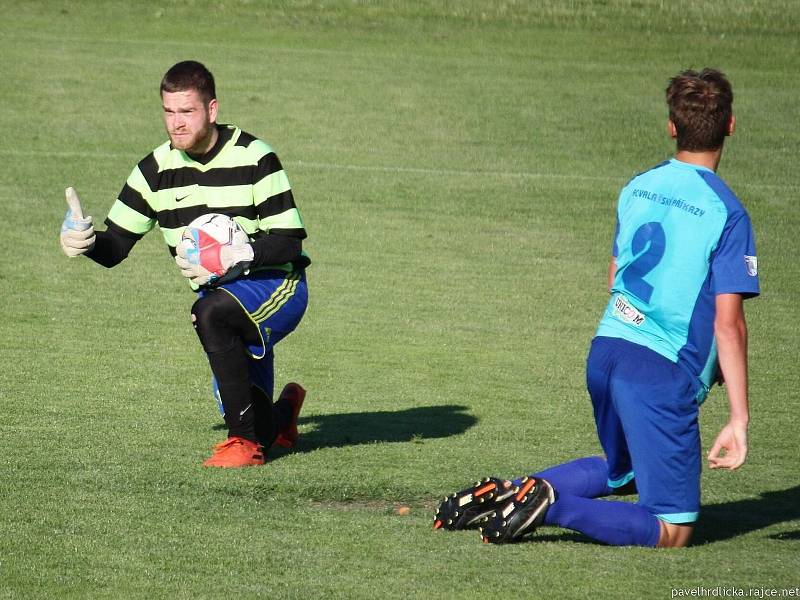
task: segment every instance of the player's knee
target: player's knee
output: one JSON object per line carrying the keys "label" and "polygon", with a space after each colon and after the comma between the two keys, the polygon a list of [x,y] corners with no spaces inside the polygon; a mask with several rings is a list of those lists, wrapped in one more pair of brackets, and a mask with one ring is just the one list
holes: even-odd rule
{"label": "player's knee", "polygon": [[202,339],[202,332],[213,326],[216,311],[214,302],[209,302],[209,296],[203,296],[194,303],[191,309],[191,317],[193,326]]}
{"label": "player's knee", "polygon": [[661,531],[657,547],[662,548],[676,548],[685,547],[689,545],[694,528],[693,524],[676,524],[668,523],[664,521],[660,521]]}
{"label": "player's knee", "polygon": [[194,303],[191,310],[192,323],[206,352],[215,352],[227,350],[233,344],[237,333],[229,325],[231,311],[237,309],[235,302],[230,301],[226,294],[214,293],[208,293]]}

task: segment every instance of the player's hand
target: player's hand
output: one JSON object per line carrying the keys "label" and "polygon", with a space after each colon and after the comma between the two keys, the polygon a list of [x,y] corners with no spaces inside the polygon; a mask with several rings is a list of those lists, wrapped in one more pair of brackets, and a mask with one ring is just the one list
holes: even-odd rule
{"label": "player's hand", "polygon": [[[193,252],[187,252],[187,246],[181,243],[176,248],[176,263],[181,270],[182,275],[190,280],[198,286],[207,285],[213,285],[215,281],[223,277],[232,267],[242,263],[245,269],[252,260],[254,255],[252,246],[248,243],[242,244],[223,245],[216,248],[204,249],[203,253]],[[213,270],[203,267],[203,263],[216,265]],[[208,254],[216,250],[219,254],[214,256]]]}
{"label": "player's hand", "polygon": [[221,277],[225,272],[219,275],[206,269],[201,265],[195,262],[191,261],[187,257],[184,247],[180,243],[176,249],[175,261],[181,271],[181,274],[198,286],[211,285]]}
{"label": "player's hand", "polygon": [[234,244],[222,246],[220,253],[220,261],[226,272],[234,266],[241,263],[246,270],[254,257],[254,252],[251,243]]}
{"label": "player's hand", "polygon": [[69,257],[73,258],[81,255],[91,250],[94,246],[96,238],[93,226],[92,217],[84,217],[78,196],[73,187],[68,187],[65,191],[68,209],[61,227],[60,244],[63,252]]}
{"label": "player's hand", "polygon": [[[198,286],[207,285],[213,285],[215,281],[223,277],[232,267],[241,263],[246,270],[254,255],[252,246],[248,243],[241,244],[223,245],[204,249],[201,253],[188,251],[190,247],[180,242],[176,248],[175,260],[183,276],[189,279]],[[210,269],[201,264],[216,265]],[[211,256],[213,252],[219,253]]]}
{"label": "player's hand", "polygon": [[716,469],[720,468],[725,469],[734,470],[738,468],[745,462],[747,455],[747,424],[739,422],[731,421],[723,428],[717,437],[714,444],[708,454],[709,465],[711,469]]}

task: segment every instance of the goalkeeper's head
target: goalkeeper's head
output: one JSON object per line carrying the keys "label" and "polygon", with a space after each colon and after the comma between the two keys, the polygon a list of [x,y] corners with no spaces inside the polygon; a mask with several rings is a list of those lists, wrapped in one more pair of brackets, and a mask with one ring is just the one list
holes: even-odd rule
{"label": "goalkeeper's head", "polygon": [[164,113],[165,126],[173,148],[192,154],[201,155],[209,151],[217,141],[218,135],[216,125],[217,103],[214,78],[210,71],[202,64],[196,61],[182,61],[172,66],[163,77],[160,86],[160,92]]}
{"label": "goalkeeper's head", "polygon": [[206,106],[216,98],[215,82],[212,73],[200,62],[188,60],[173,65],[164,75],[160,84],[160,92],[163,96],[164,92],[171,93],[190,90],[195,90],[199,95]]}

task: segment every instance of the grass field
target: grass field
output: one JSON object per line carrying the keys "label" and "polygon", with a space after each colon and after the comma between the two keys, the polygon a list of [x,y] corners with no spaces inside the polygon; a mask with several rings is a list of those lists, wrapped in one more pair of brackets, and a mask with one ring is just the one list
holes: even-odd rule
{"label": "grass field", "polygon": [[[7,139],[0,149],[0,205],[4,211],[0,258],[0,402],[0,598],[475,598],[669,598],[673,588],[793,588],[800,585],[800,468],[797,463],[800,213],[797,206],[800,105],[800,4],[793,0],[722,1],[388,2],[310,1],[0,2],[0,125]],[[671,155],[662,89],[678,69],[710,65],[724,69],[735,85],[738,130],[727,146],[720,171],[752,215],[758,238],[763,296],[749,303],[752,423],[749,462],[737,473],[704,472],[704,510],[693,547],[677,551],[603,547],[569,532],[546,528],[529,542],[505,547],[483,546],[475,532],[432,532],[431,512],[440,496],[486,474],[515,475],[599,451],[583,381],[584,356],[605,302],[604,282],[617,191],[632,174]],[[193,298],[156,234],[147,236],[122,265],[108,271],[84,259],[68,260],[58,250],[57,233],[64,212],[63,187],[74,184],[97,223],[101,222],[133,165],[164,139],[156,86],[167,67],[188,57],[203,61],[216,74],[221,122],[232,122],[270,142],[284,163],[309,231],[311,305],[300,328],[277,348],[277,384],[297,379],[309,389],[297,451],[274,453],[267,467],[230,472],[199,467],[225,433],[210,395],[208,367],[187,317]],[[725,394],[715,389],[701,413],[705,452],[726,418]]]}

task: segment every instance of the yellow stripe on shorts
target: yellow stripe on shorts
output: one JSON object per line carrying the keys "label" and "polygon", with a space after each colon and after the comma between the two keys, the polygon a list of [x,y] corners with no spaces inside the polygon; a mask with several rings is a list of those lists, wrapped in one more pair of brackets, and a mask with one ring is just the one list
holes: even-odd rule
{"label": "yellow stripe on shorts", "polygon": [[253,313],[251,313],[251,318],[257,323],[261,323],[273,315],[284,306],[289,299],[293,296],[296,291],[300,278],[300,273],[289,273],[283,283],[277,287],[268,300],[263,304]]}

